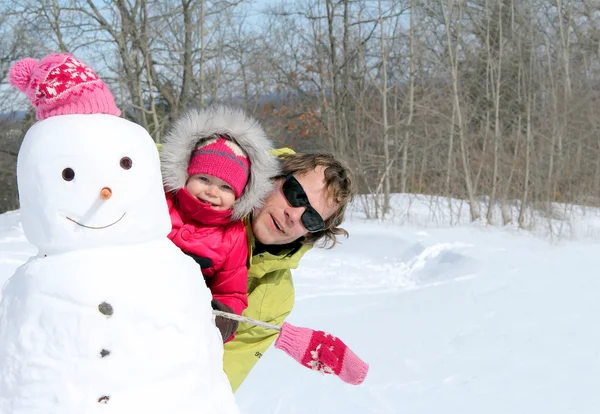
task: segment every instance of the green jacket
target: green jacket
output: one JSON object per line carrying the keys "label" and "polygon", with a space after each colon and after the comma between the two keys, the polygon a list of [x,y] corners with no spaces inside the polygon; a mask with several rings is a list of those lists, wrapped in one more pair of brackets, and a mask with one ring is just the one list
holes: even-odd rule
{"label": "green jacket", "polygon": [[[295,293],[290,269],[296,269],[300,259],[312,246],[304,245],[290,256],[287,251],[276,255],[265,252],[253,256],[254,239],[249,218],[245,220],[249,247],[248,300],[248,306],[242,315],[247,317],[280,326],[291,311],[294,305]],[[236,338],[224,345],[224,369],[235,393],[256,363],[277,338],[278,332],[264,328],[244,323],[240,323],[236,332]],[[274,155],[292,151],[288,149],[274,151]]]}
{"label": "green jacket", "polygon": [[[295,293],[290,269],[297,268],[299,260],[312,246],[304,245],[292,255],[285,256],[285,252],[279,255],[275,255],[265,252],[254,256],[250,250],[251,259],[248,277],[248,308],[243,312],[243,316],[280,326],[291,311],[294,304]],[[228,377],[234,392],[238,389],[256,363],[277,338],[277,331],[240,322],[234,339],[224,345],[224,369]],[[247,230],[251,244],[250,249],[254,246],[251,229],[247,220]]]}

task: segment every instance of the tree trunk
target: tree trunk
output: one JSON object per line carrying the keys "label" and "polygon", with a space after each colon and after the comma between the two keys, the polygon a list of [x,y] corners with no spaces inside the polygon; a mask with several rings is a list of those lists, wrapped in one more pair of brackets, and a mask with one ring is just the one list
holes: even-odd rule
{"label": "tree trunk", "polygon": [[401,176],[401,186],[400,193],[406,193],[407,175],[407,170],[408,148],[410,140],[414,108],[414,87],[415,67],[414,44],[415,19],[414,17],[416,0],[411,0],[410,23],[409,45],[410,55],[409,94],[409,111],[406,123],[406,131],[402,149]]}
{"label": "tree trunk", "polygon": [[382,64],[382,86],[381,90],[382,110],[382,135],[384,158],[384,169],[383,173],[384,184],[383,188],[384,198],[382,210],[382,218],[389,212],[390,206],[390,167],[391,169],[389,146],[390,146],[389,137],[389,127],[387,113],[387,94],[388,90],[387,65],[387,51],[385,43],[385,37],[384,24],[382,12],[381,0],[378,1],[379,9],[380,41],[380,49]]}
{"label": "tree trunk", "polygon": [[[499,31],[498,35],[499,39],[498,60],[495,72],[493,64],[491,72],[494,79],[495,77],[495,83],[493,87],[495,112],[494,115],[495,124],[494,133],[494,149],[493,164],[492,185],[489,203],[486,218],[487,223],[491,223],[493,219],[493,213],[496,202],[496,194],[499,180],[498,173],[499,144],[500,138],[500,118],[499,114],[500,108],[500,90],[502,70],[503,39],[502,26],[502,1],[499,2],[498,23]],[[489,36],[488,38],[488,51],[489,49]]]}
{"label": "tree trunk", "polygon": [[449,55],[452,79],[453,99],[454,110],[456,114],[456,125],[452,126],[457,129],[459,140],[464,177],[470,209],[471,220],[474,221],[480,218],[479,208],[475,200],[472,185],[466,144],[466,140],[461,110],[459,90],[458,67],[458,40],[460,37],[460,23],[462,19],[463,5],[460,0],[458,0],[459,15],[455,37],[455,46],[452,45],[452,37],[450,29],[450,23],[444,5],[443,0],[439,0],[442,10],[446,31],[446,38]]}

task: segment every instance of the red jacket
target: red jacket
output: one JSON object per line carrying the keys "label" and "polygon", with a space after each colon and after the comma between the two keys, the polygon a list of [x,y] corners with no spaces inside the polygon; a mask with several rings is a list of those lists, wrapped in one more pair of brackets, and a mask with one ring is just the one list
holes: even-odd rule
{"label": "red jacket", "polygon": [[231,210],[225,211],[218,211],[199,201],[183,188],[174,193],[167,192],[166,196],[172,224],[172,230],[168,236],[182,251],[212,260],[212,266],[201,270],[212,293],[213,298],[232,308],[236,314],[241,315],[242,311],[248,307],[247,294],[247,279],[248,271],[247,267],[248,247],[245,228],[242,220],[231,221]]}

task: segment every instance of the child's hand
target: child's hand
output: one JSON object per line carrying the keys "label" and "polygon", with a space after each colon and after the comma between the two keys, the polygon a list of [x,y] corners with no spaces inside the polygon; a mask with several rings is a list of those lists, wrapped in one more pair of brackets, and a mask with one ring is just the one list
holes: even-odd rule
{"label": "child's hand", "polygon": [[[236,321],[222,317],[223,316],[215,316],[215,323],[217,327],[221,333],[224,343],[236,332],[238,325],[238,321]],[[234,313],[233,309],[230,307],[217,300],[213,299],[211,303],[213,309],[229,313]]]}
{"label": "child's hand", "polygon": [[200,265],[201,269],[205,269],[209,268],[213,266],[213,263],[211,259],[195,255],[190,253],[185,253],[192,258]]}

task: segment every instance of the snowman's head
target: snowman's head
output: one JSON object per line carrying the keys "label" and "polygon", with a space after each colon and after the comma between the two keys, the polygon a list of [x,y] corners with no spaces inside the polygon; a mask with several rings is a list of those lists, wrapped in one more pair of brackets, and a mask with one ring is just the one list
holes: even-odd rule
{"label": "snowman's head", "polygon": [[12,67],[9,76],[10,83],[26,94],[36,109],[38,122],[29,129],[19,152],[17,166],[17,175],[23,228],[29,241],[39,247],[42,253],[49,254],[94,247],[136,243],[166,237],[171,227],[162,185],[158,153],[153,141],[144,128],[118,117],[120,113],[108,88],[89,67],[69,54],[52,54],[39,61],[30,58],[22,59]]}
{"label": "snowman's head", "polygon": [[92,247],[136,243],[166,237],[171,227],[162,185],[158,153],[155,145],[146,130],[136,124],[112,115],[94,114],[90,115],[65,115],[51,117],[37,123],[27,132],[18,156],[17,175],[23,228],[29,241],[39,247],[42,253],[49,254]]}

